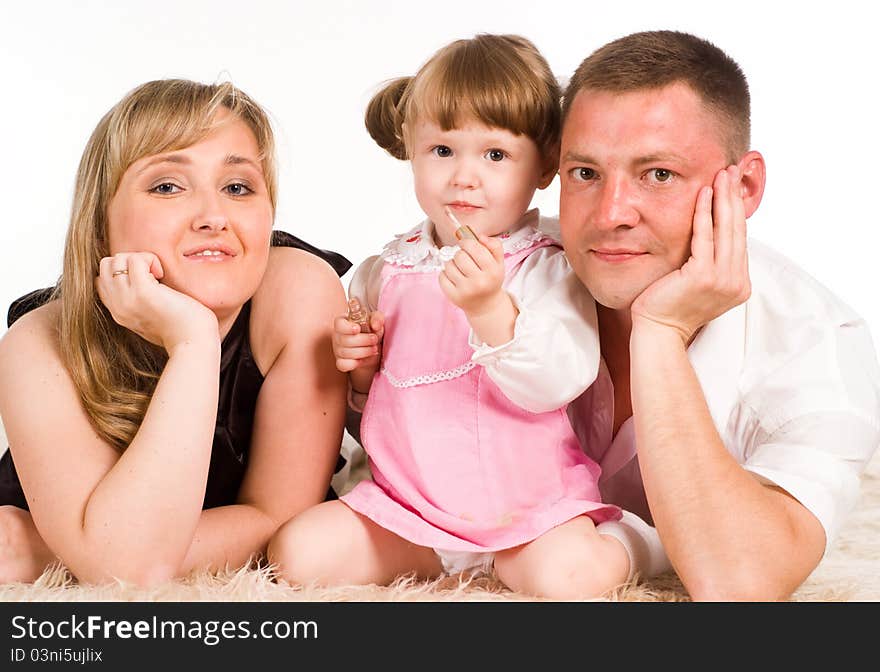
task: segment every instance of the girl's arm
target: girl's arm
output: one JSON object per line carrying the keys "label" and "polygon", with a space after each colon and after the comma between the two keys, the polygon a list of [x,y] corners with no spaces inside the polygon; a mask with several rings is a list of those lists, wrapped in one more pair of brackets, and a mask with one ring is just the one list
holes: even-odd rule
{"label": "girl's arm", "polygon": [[[545,412],[561,408],[580,395],[596,378],[599,362],[599,345],[595,303],[571,269],[562,250],[556,247],[545,247],[534,252],[510,275],[502,290],[513,310],[500,312],[497,328],[489,330],[480,317],[474,319],[468,312],[466,303],[457,301],[467,314],[472,327],[470,343],[474,350],[473,361],[483,366],[489,376],[512,402],[531,412]],[[454,276],[459,294],[468,284]],[[506,338],[499,340],[499,333],[506,333]]]}
{"label": "girl's arm", "polygon": [[57,331],[60,306],[55,301],[19,319],[0,342],[0,408],[21,482],[37,529],[48,546],[82,581],[99,582],[116,578],[147,585],[173,577],[185,555],[199,521],[211,449],[216,411],[220,351],[216,320],[191,325],[189,337],[169,348],[169,356],[142,424],[130,446],[121,454],[95,434],[60,354]]}
{"label": "girl's arm", "polygon": [[349,299],[357,299],[363,310],[368,311],[369,333],[362,333],[359,325],[352,322],[348,313],[336,316],[334,320],[333,350],[337,369],[348,374],[349,396],[346,424],[348,431],[360,442],[359,429],[361,413],[366,403],[373,378],[379,367],[384,333],[384,316],[377,310],[381,280],[382,259],[377,255],[368,258],[358,266],[349,287]]}
{"label": "girl's arm", "polygon": [[[376,337],[374,346],[376,354],[358,362],[358,366],[348,371],[351,391],[351,403],[361,411],[366,403],[373,378],[379,367],[382,342],[384,335],[384,316],[377,311],[381,278],[380,273],[384,263],[377,254],[368,258],[358,266],[349,287],[349,299],[358,299],[365,310],[369,311],[370,332]],[[355,332],[355,338],[362,338]]]}
{"label": "girl's arm", "polygon": [[266,375],[258,397],[247,472],[236,504],[204,511],[181,571],[199,567],[239,566],[253,554],[262,551],[276,529],[297,513],[324,500],[340,450],[345,412],[346,379],[336,368],[331,345],[332,318],[345,310],[346,303],[343,288],[335,272],[321,259],[302,251],[289,248],[272,248],[268,272],[252,304],[251,343],[256,363]]}

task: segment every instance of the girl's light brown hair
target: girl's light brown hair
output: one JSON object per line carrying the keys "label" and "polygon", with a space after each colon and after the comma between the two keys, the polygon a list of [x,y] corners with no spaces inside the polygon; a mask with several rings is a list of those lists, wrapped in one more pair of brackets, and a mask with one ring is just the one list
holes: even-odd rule
{"label": "girl's light brown hair", "polygon": [[411,153],[408,130],[420,121],[432,121],[445,130],[456,128],[470,119],[531,138],[537,145],[542,157],[555,163],[558,158],[558,144],[561,125],[560,88],[546,60],[529,40],[515,35],[480,34],[471,39],[458,40],[442,48],[424,64],[414,77],[404,77],[388,82],[370,101],[365,116],[366,129],[378,144],[397,159],[408,159]]}
{"label": "girl's light brown hair", "polygon": [[[131,91],[101,119],[87,143],[78,168],[71,218],[66,240],[62,273],[52,297],[60,300],[60,353],[78,392],[82,404],[99,436],[121,451],[127,447],[138,430],[167,357],[164,351],[116,323],[100,300],[94,285],[101,258],[109,255],[107,209],[127,168],[140,158],[185,148],[203,139],[220,124],[236,118],[246,123],[256,136],[264,177],[273,210],[276,203],[276,180],[274,137],[267,114],[252,100],[230,83],[207,85],[186,80],[170,79],[147,82]],[[218,111],[224,108],[232,113],[218,121]]]}

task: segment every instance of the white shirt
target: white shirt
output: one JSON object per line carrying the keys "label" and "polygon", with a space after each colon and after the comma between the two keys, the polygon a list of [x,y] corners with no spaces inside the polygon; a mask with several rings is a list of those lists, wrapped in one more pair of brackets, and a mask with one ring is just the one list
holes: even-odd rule
{"label": "white shirt", "polygon": [[[749,240],[749,269],[753,292],[749,300],[704,326],[688,349],[688,357],[701,384],[715,427],[731,455],[762,482],[783,488],[817,517],[826,532],[826,553],[844,518],[857,501],[860,475],[880,442],[880,370],[867,324],[814,279],[767,246]],[[600,488],[604,499],[650,520],[637,460],[632,418],[625,421],[612,441],[613,389],[607,369],[602,362],[596,383],[569,408],[569,415],[586,452],[603,467]]]}

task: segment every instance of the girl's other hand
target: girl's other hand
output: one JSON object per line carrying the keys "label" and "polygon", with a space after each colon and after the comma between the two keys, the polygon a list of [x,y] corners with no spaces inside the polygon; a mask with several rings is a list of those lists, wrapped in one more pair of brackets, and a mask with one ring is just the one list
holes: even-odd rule
{"label": "girl's other hand", "polygon": [[333,330],[333,350],[337,368],[340,372],[349,372],[362,368],[377,369],[381,352],[381,347],[384,334],[384,315],[379,311],[372,311],[369,316],[371,333],[361,332],[360,325],[348,319],[348,315],[341,315],[334,319]]}

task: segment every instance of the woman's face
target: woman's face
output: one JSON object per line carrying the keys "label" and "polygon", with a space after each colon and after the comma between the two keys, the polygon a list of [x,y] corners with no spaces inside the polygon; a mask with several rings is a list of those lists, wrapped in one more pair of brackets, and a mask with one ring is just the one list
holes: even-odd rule
{"label": "woman's face", "polygon": [[108,207],[108,231],[110,254],[147,251],[158,256],[164,271],[162,283],[194,298],[215,312],[221,320],[233,314],[256,292],[267,266],[274,212],[264,179],[256,138],[248,125],[239,119],[225,119],[230,113],[220,112],[221,125],[199,142],[183,149],[139,159],[126,170]]}

